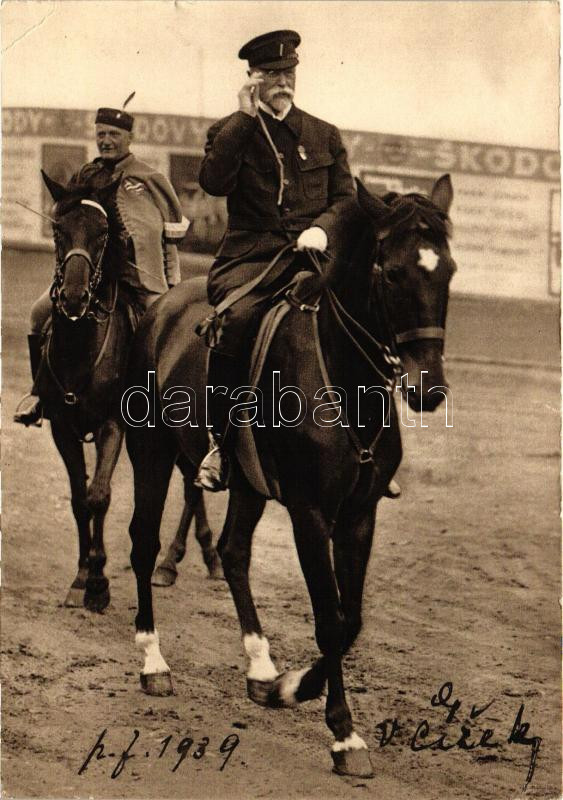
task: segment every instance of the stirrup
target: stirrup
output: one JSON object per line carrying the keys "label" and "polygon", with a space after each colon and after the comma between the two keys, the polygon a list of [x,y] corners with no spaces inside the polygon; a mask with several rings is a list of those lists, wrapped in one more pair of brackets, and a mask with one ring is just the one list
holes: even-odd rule
{"label": "stirrup", "polygon": [[197,476],[194,482],[194,486],[208,491],[217,492],[226,490],[228,486],[229,470],[229,461],[223,454],[219,444],[211,432],[209,432],[209,444],[210,448],[207,454],[202,461],[199,467]]}
{"label": "stirrup", "polygon": [[17,406],[13,418],[14,422],[29,426],[42,427],[43,413],[42,404],[40,398],[32,393],[28,393],[22,397]]}

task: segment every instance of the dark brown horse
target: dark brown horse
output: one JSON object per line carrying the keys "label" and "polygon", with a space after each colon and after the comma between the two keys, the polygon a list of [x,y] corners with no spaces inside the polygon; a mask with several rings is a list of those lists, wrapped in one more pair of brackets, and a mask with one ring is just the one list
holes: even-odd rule
{"label": "dark brown horse", "polygon": [[[267,500],[236,459],[232,467],[228,512],[218,548],[238,614],[249,664],[247,680],[250,699],[274,707],[290,706],[319,696],[328,682],[326,721],[335,738],[331,753],[338,773],[370,777],[372,770],[366,744],[355,731],[344,691],[342,659],[360,632],[363,588],[373,537],[376,506],[402,459],[399,423],[392,395],[399,355],[404,368],[399,387],[412,408],[433,411],[447,394],[442,358],[449,283],[455,267],[448,248],[448,214],[453,194],[449,176],[441,177],[429,197],[389,194],[383,199],[374,198],[358,183],[358,203],[352,198],[333,235],[331,259],[318,278],[319,303],[293,304],[281,323],[270,347],[258,386],[263,398],[261,426],[253,431],[268,482],[290,514],[298,553],[311,599],[320,658],[309,668],[278,674],[259,621],[248,582],[252,535]],[[147,385],[147,374],[154,370],[157,416],[155,427],[128,428],[127,443],[135,474],[135,511],[130,527],[133,566],[138,584],[137,644],[146,652],[141,685],[152,694],[171,692],[170,671],[161,654],[153,617],[150,580],[159,546],[159,523],[171,471],[179,448],[186,476],[191,478],[207,446],[205,410],[205,349],[192,332],[204,312],[201,284],[190,282],[168,293],[156,313],[147,312],[134,350],[128,384]],[[171,424],[166,418],[166,400],[183,387],[184,415]],[[282,413],[277,384],[297,390],[285,396]]]}
{"label": "dark brown horse", "polygon": [[[120,406],[121,389],[135,324],[128,300],[119,287],[118,277],[125,252],[120,243],[113,199],[119,180],[96,192],[88,187],[65,188],[42,173],[55,204],[53,209],[56,268],[51,293],[53,304],[52,318],[43,349],[43,358],[35,388],[41,399],[46,417],[50,419],[53,438],[66,467],[70,482],[72,507],[78,529],[79,545],[78,571],[66,598],[65,605],[84,605],[92,611],[102,612],[110,601],[109,582],[105,575],[104,521],[110,502],[112,477],[120,452],[123,436]],[[197,512],[199,526],[197,532],[210,572],[217,570],[217,560],[201,501],[183,514],[177,535],[185,537],[193,512]],[[88,486],[83,444],[93,440],[96,448],[96,464],[93,478]]]}

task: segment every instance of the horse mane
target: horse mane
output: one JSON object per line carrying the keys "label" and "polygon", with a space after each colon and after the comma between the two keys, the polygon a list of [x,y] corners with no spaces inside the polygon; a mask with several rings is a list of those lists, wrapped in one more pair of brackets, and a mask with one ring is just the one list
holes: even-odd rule
{"label": "horse mane", "polygon": [[111,217],[115,215],[116,211],[116,204],[113,196],[110,200],[102,203],[97,197],[98,190],[94,187],[88,184],[79,184],[81,183],[66,187],[66,195],[55,203],[54,208],[56,216],[63,216],[72,210],[84,199],[96,199],[102,206],[108,215],[108,221],[111,221]]}
{"label": "horse mane", "polygon": [[427,226],[435,237],[441,239],[447,238],[450,233],[450,221],[448,215],[437,207],[429,198],[417,193],[410,193],[403,195],[393,192],[389,192],[381,198],[389,208],[388,215],[383,216],[380,227],[389,228],[393,237],[402,235],[408,230],[421,223]]}
{"label": "horse mane", "polygon": [[399,239],[415,227],[424,227],[429,237],[437,242],[443,241],[450,236],[451,226],[448,214],[440,209],[428,198],[418,193],[401,194],[394,192],[389,192],[380,198],[387,208],[381,208],[377,220],[370,217],[360,206],[356,198],[351,198],[341,206],[332,231],[333,244],[328,262],[325,267],[325,281],[335,292],[348,311],[360,319],[368,320],[372,310],[373,279],[372,268],[377,248],[377,233],[385,230],[392,239]]}
{"label": "horse mane", "polygon": [[400,194],[391,191],[381,198],[387,209],[386,213],[383,209],[377,220],[372,220],[359,205],[355,197],[351,198],[341,206],[331,234],[333,241],[331,257],[326,269],[327,282],[335,287],[347,283],[352,273],[357,278],[357,269],[371,254],[378,231],[389,230],[389,235],[394,238],[403,236],[411,229],[419,225],[427,227],[431,236],[438,240],[450,237],[451,223],[447,214],[436,206],[430,199],[418,193]]}
{"label": "horse mane", "polygon": [[90,198],[93,193],[93,190],[91,186],[80,184],[68,188],[65,197],[55,202],[54,209],[55,217],[61,217],[68,213],[79,204],[82,199]]}

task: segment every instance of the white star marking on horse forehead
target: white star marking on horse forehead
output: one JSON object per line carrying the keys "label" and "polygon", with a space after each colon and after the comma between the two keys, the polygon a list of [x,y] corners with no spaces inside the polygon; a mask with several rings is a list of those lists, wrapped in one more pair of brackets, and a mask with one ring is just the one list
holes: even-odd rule
{"label": "white star marking on horse forehead", "polygon": [[428,270],[429,271],[433,271],[436,267],[439,260],[439,256],[433,249],[429,248],[419,248],[419,256],[418,265]]}

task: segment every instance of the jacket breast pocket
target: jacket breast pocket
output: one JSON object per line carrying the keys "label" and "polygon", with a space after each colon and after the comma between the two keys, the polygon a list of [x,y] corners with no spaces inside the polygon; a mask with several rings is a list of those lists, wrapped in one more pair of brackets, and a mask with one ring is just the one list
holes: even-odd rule
{"label": "jacket breast pocket", "polygon": [[329,154],[324,155],[312,155],[306,160],[298,159],[298,163],[302,181],[303,189],[305,196],[310,199],[319,199],[327,196],[328,190],[329,169],[334,163],[334,158]]}

